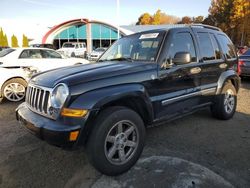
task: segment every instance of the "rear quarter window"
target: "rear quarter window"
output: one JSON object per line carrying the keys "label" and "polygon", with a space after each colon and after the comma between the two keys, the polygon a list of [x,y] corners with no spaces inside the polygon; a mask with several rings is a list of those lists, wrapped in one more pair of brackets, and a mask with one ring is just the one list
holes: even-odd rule
{"label": "rear quarter window", "polygon": [[234,46],[231,41],[227,36],[220,34],[218,34],[217,37],[220,45],[222,49],[223,54],[225,55],[227,59],[232,59],[236,58],[236,55]]}

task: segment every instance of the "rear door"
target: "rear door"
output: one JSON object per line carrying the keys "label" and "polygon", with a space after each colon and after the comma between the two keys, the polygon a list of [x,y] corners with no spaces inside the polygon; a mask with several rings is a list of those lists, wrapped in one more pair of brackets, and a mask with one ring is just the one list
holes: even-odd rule
{"label": "rear door", "polygon": [[[234,53],[233,46],[227,42],[228,38],[223,34],[221,32],[215,31],[208,29],[193,28],[196,35],[200,53],[201,58],[200,58],[201,76],[201,92],[203,96],[210,96],[215,94],[218,83],[219,78],[221,74],[231,66],[232,62],[236,60],[235,54]],[[210,98],[207,97],[203,97],[203,102],[205,103],[210,101]]]}

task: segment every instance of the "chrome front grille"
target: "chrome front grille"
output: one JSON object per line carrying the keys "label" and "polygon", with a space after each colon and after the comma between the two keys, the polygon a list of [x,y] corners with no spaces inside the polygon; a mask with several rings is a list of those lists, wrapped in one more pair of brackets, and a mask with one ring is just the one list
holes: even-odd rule
{"label": "chrome front grille", "polygon": [[49,113],[50,102],[51,88],[40,87],[40,86],[29,85],[26,92],[26,102],[30,109],[35,112],[48,117],[52,118]]}

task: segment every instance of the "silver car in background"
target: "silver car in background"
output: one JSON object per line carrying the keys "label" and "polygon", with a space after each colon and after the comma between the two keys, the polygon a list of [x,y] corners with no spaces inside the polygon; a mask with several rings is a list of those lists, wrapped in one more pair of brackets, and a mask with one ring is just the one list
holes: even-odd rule
{"label": "silver car in background", "polygon": [[107,48],[106,48],[101,47],[97,48],[91,52],[88,58],[88,60],[93,61],[97,61],[100,57],[106,50]]}

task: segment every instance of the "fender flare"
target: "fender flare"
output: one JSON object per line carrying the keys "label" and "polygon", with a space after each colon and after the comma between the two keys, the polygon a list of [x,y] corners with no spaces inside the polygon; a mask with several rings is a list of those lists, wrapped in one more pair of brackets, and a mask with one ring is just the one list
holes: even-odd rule
{"label": "fender flare", "polygon": [[240,83],[240,78],[237,73],[233,70],[229,70],[225,72],[224,72],[221,74],[217,83],[217,87],[216,94],[220,94],[223,87],[227,80],[233,80],[234,83],[233,83],[237,92],[239,91]]}
{"label": "fender flare", "polygon": [[127,84],[125,85],[120,85],[102,88],[103,89],[98,89],[87,92],[80,95],[69,105],[69,108],[84,109],[86,109],[92,111],[96,111],[100,109],[103,106],[111,102],[112,102],[126,98],[134,97],[136,98],[140,98],[143,102],[145,106],[150,119],[153,119],[153,108],[148,94],[144,86],[140,84]]}

